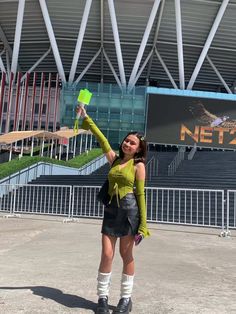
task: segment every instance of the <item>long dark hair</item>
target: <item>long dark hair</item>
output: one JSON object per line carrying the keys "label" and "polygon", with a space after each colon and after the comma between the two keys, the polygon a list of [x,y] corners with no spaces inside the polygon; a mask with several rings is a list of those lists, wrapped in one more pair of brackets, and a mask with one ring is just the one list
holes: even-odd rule
{"label": "long dark hair", "polygon": [[130,135],[135,135],[139,140],[139,152],[135,153],[134,157],[134,161],[135,163],[142,162],[145,164],[146,160],[147,150],[147,144],[146,140],[145,140],[143,135],[138,132],[134,131],[133,132],[129,132],[126,136],[122,141],[119,147],[119,156],[122,160],[124,157],[124,153],[122,149],[122,145],[126,138]]}

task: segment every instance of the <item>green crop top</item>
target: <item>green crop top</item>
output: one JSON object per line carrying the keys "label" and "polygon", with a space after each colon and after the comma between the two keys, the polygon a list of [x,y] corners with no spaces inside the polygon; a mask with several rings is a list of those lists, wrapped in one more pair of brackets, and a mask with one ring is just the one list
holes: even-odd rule
{"label": "green crop top", "polygon": [[117,159],[113,164],[108,174],[109,186],[109,190],[108,192],[111,197],[115,194],[118,195],[121,200],[125,195],[129,193],[133,193],[134,184],[135,182],[135,174],[134,161],[133,159],[129,160],[125,166],[121,167],[120,162],[120,158],[117,158]]}

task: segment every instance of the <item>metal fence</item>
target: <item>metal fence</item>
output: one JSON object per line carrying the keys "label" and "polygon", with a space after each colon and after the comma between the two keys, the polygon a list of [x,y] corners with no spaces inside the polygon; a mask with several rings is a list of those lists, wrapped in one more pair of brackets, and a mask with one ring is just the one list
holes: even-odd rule
{"label": "metal fence", "polygon": [[103,213],[104,207],[101,203],[97,201],[96,196],[100,188],[100,186],[86,186],[82,185],[84,186],[74,186],[73,188],[72,199],[72,205],[71,216],[72,218],[77,217],[86,217],[101,218],[103,217]]}
{"label": "metal fence", "polygon": [[[167,188],[156,188],[146,187],[147,221],[152,222],[191,225],[197,226],[216,227],[226,231],[230,228],[235,228],[236,206],[236,191],[228,191],[227,196],[227,209],[224,205],[224,190],[187,189]],[[96,200],[96,196],[101,186],[73,186],[37,185],[23,185],[19,184],[11,185],[6,185],[2,184],[0,187],[0,211],[7,213],[11,215],[23,213],[57,215],[64,216],[68,218],[87,217],[98,218],[102,218],[104,209],[103,205]]]}
{"label": "metal fence", "polygon": [[236,229],[236,190],[227,190],[227,215],[226,229],[228,233],[229,229]]}
{"label": "metal fence", "polygon": [[224,229],[225,222],[224,205],[224,190],[213,190],[174,188],[146,188],[147,217],[149,221],[166,223],[179,224],[214,227],[220,227]]}
{"label": "metal fence", "polygon": [[21,184],[17,185],[3,185],[3,183],[0,187],[0,211],[8,212],[11,215],[23,213],[40,214],[55,215],[66,216],[70,216],[71,206],[72,186],[39,185],[25,185]]}

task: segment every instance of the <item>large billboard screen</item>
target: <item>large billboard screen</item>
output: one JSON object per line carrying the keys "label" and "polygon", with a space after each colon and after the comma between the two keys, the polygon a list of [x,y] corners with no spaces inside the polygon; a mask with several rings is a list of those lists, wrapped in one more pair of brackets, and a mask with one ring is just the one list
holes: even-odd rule
{"label": "large billboard screen", "polygon": [[236,101],[217,99],[213,99],[172,95],[149,94],[148,101],[148,105],[146,131],[146,137],[148,142],[152,143],[193,146],[195,144],[200,147],[224,148],[229,149],[236,149]]}

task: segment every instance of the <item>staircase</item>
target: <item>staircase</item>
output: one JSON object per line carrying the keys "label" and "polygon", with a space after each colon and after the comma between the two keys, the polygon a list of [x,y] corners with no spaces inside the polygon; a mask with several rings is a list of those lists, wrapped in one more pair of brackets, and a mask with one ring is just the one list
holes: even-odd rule
{"label": "staircase", "polygon": [[89,175],[52,175],[54,176],[48,175],[43,175],[38,178],[37,179],[30,182],[29,184],[46,185],[70,185],[75,186],[77,185],[98,186],[102,185],[106,178],[109,170],[109,166],[110,165],[106,164],[105,165],[101,167],[96,171],[93,173]]}
{"label": "staircase", "polygon": [[[149,159],[155,156],[159,160],[158,175],[152,175],[150,181],[147,175],[146,187],[153,187],[187,188],[198,189],[236,189],[236,153],[228,151],[227,152],[219,151],[197,151],[192,161],[185,159],[181,164],[174,176],[167,176],[167,170],[168,166],[175,156],[177,152],[149,152]],[[48,175],[41,176],[35,180],[32,181],[31,184],[47,185],[74,185],[101,186],[105,180],[110,166],[106,164],[90,175],[56,175],[52,176]]]}
{"label": "staircase", "polygon": [[[184,160],[181,164],[174,176],[167,176],[162,169],[159,176],[153,176],[151,181],[148,181],[147,185],[154,187],[170,187],[187,188],[210,189],[236,189],[236,153],[229,151],[226,152],[222,151],[197,151],[194,156],[193,160]],[[157,154],[160,161],[164,156],[159,153]]]}

